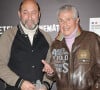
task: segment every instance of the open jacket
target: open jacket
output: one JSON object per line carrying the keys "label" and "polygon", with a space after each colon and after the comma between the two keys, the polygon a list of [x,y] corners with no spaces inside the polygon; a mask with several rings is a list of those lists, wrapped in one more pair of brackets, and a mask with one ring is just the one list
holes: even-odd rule
{"label": "open jacket", "polygon": [[65,39],[55,39],[51,47],[52,56],[51,61],[51,65],[55,71],[55,74],[53,76],[49,76],[49,78],[54,80],[56,81],[57,89],[58,90],[100,90],[100,36],[97,35],[91,32],[80,30],[80,32],[77,32],[77,35],[74,42],[72,46],[72,50],[70,53],[65,41]]}
{"label": "open jacket", "polygon": [[[0,38],[0,78],[6,82],[8,84],[12,86],[15,86],[16,84],[16,83],[20,77],[19,75],[11,70],[12,69],[8,67],[9,61],[11,57],[10,58],[12,47],[12,45],[16,36],[17,30],[18,32],[18,27],[14,27],[10,29],[5,31],[1,37]],[[52,41],[48,34],[42,30],[39,29],[39,32],[41,32],[43,36],[44,36],[49,45],[50,48],[51,44]],[[48,50],[46,60],[48,63],[50,60],[50,56],[51,58],[50,54],[50,50]],[[44,77],[43,81],[47,81],[48,80],[48,81],[51,85],[51,81],[49,80],[44,76]],[[13,62],[11,66],[14,65],[15,65]],[[22,76],[21,78],[23,79]],[[14,53],[16,53],[15,51]],[[34,74],[36,74],[35,72]]]}

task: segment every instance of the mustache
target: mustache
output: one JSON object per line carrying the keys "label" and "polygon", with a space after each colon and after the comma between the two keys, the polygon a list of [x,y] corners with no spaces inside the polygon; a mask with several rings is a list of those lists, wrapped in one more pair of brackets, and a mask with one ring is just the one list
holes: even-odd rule
{"label": "mustache", "polygon": [[26,19],[25,24],[27,23],[31,23],[35,24],[36,22],[32,20],[27,20]]}

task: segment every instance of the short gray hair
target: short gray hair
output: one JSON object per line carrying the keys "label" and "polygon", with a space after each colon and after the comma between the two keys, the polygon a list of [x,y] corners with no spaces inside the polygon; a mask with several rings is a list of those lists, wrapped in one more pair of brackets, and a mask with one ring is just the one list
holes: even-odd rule
{"label": "short gray hair", "polygon": [[79,15],[78,11],[74,6],[70,5],[62,5],[64,6],[60,7],[57,13],[57,15],[61,14],[59,13],[65,10],[68,11],[72,11],[73,13],[73,18],[76,19],[80,16]]}

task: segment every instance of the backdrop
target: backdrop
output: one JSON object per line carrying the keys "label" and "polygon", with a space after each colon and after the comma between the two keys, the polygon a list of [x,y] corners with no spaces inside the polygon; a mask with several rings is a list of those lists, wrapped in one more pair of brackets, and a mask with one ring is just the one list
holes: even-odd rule
{"label": "backdrop", "polygon": [[[41,21],[40,23],[43,29],[47,32],[53,37],[51,38],[55,38],[56,34],[56,31],[57,33],[59,27],[57,23],[57,17],[56,13],[59,7],[65,4],[70,4],[74,5],[78,9],[80,18],[80,23],[82,28],[86,30],[89,30],[89,19],[93,17],[100,17],[100,12],[99,8],[100,4],[100,0],[37,0],[38,4],[39,3],[41,10]],[[20,3],[23,0],[0,0],[0,35],[7,29],[12,26],[14,26],[18,24],[19,23],[19,19],[17,15],[18,8]]]}
{"label": "backdrop", "polygon": [[[57,21],[57,17],[56,13],[59,7],[65,4],[71,4],[73,5],[78,9],[80,18],[80,23],[81,27],[85,30],[89,30],[89,19],[93,17],[93,18],[98,17],[100,17],[100,0],[37,0],[38,4],[39,3],[41,10],[41,16],[40,27],[42,28],[51,35],[53,39],[54,39],[59,29],[59,27]],[[19,23],[19,19],[17,13],[19,5],[21,1],[22,0],[0,0],[0,35],[6,30],[10,27],[15,26]],[[1,81],[0,83],[0,87],[1,89],[0,90],[3,90],[3,89],[2,86],[3,85]],[[53,90],[56,90],[55,85],[54,86]]]}

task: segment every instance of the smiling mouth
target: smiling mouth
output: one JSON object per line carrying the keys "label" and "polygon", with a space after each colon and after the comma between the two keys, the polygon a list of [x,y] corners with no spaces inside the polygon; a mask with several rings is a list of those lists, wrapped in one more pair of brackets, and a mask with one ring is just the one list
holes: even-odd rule
{"label": "smiling mouth", "polygon": [[69,31],[69,28],[64,28],[64,31]]}

